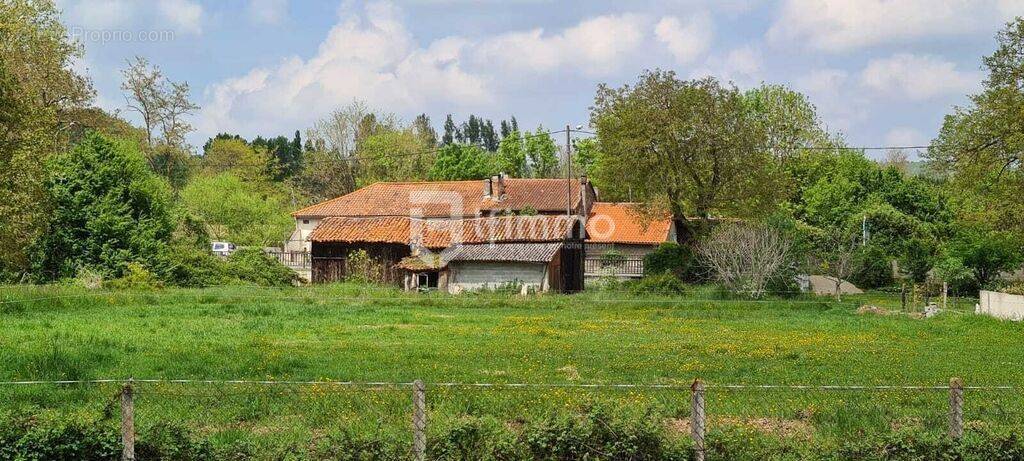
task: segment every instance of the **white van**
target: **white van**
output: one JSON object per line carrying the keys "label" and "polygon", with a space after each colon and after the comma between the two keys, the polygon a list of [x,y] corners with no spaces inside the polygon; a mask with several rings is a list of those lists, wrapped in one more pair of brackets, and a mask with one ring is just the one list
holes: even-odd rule
{"label": "white van", "polygon": [[235,251],[236,247],[233,243],[227,242],[222,242],[216,241],[211,243],[211,252],[216,255],[225,257],[231,255]]}

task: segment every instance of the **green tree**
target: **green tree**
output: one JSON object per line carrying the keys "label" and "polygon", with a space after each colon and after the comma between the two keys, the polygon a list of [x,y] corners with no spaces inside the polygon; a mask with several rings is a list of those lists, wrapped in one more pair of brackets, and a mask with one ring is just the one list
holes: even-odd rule
{"label": "green tree", "polygon": [[223,173],[213,176],[202,176],[194,178],[180,193],[180,203],[188,212],[197,217],[204,223],[207,233],[212,240],[226,240],[239,245],[256,246],[266,246],[279,243],[286,238],[294,223],[289,215],[285,200],[278,194],[268,192],[257,185],[243,180],[229,173]]}
{"label": "green tree", "polygon": [[380,181],[401,181],[424,180],[433,164],[433,152],[430,147],[424,144],[423,138],[418,135],[413,128],[399,130],[383,129],[363,140],[358,149],[359,167],[356,184],[361,187]]}
{"label": "green tree", "polygon": [[974,216],[980,222],[993,223],[998,230],[1015,232],[1018,238],[1024,237],[1024,221],[1019,218],[1024,212],[1024,194],[1019,193],[1024,186],[1024,125],[1024,55],[1024,18],[1016,18],[997,34],[998,47],[993,54],[984,58],[984,64],[989,73],[981,92],[972,96],[969,105],[955,108],[952,114],[946,116],[939,134],[925,156],[931,167],[949,175],[951,189],[959,194],[968,194],[981,212]]}
{"label": "green tree", "polygon": [[539,126],[534,133],[526,132],[524,142],[527,156],[529,160],[529,167],[530,175],[535,178],[554,178],[559,176],[558,167],[559,163],[557,155],[558,149],[554,141],[542,126]]}
{"label": "green tree", "polygon": [[272,160],[265,147],[258,145],[254,147],[240,139],[223,138],[213,140],[210,147],[200,163],[201,168],[203,173],[208,176],[228,172],[245,181],[254,182],[265,182],[271,178],[267,171],[271,171]]}
{"label": "green tree", "polygon": [[496,167],[500,172],[504,172],[513,177],[521,178],[527,176],[527,158],[525,148],[524,141],[520,133],[516,132],[510,132],[501,142],[497,150],[496,157]]}
{"label": "green tree", "polygon": [[437,156],[428,176],[430,180],[471,180],[480,179],[490,176],[494,171],[493,159],[488,153],[478,146],[461,144],[451,144],[442,148],[437,152]]}
{"label": "green tree", "polygon": [[72,131],[75,121],[74,112],[86,106],[94,95],[88,79],[74,72],[73,61],[82,56],[82,47],[68,38],[68,34],[52,1],[46,0],[12,0],[0,3],[0,217],[0,281],[18,280],[28,272],[31,260],[25,248],[42,233],[48,214],[44,184],[46,160],[60,150],[65,149],[71,136],[81,135]]}
{"label": "green tree", "polygon": [[1012,233],[988,230],[974,226],[961,229],[949,245],[950,256],[962,262],[963,266],[970,270],[979,287],[987,287],[1003,272],[1012,271],[1019,268],[1024,260],[1024,251],[1019,240]]}
{"label": "green tree", "polygon": [[55,156],[48,164],[48,176],[45,184],[51,207],[47,229],[34,245],[36,275],[43,281],[72,276],[82,267],[97,270],[109,277],[120,277],[133,261],[152,268],[170,238],[174,225],[171,219],[169,193],[166,184],[150,171],[141,152],[130,142],[109,139],[99,134],[90,134],[70,152]]}
{"label": "green tree", "polygon": [[682,235],[692,233],[694,225],[690,218],[706,220],[717,213],[740,217],[764,214],[777,206],[786,189],[785,175],[771,153],[761,148],[765,143],[762,125],[752,116],[745,99],[736,88],[724,86],[712,78],[687,81],[679,80],[673,72],[656,70],[644,73],[636,84],[616,88],[600,85],[591,112],[591,125],[597,128],[602,154],[598,175],[602,183],[619,190],[629,188],[634,196],[645,202],[666,206],[677,221],[683,224]]}
{"label": "green tree", "polygon": [[596,138],[585,138],[573,140],[573,161],[575,170],[581,173],[589,176],[593,176],[595,166],[599,159],[600,153],[599,144]]}

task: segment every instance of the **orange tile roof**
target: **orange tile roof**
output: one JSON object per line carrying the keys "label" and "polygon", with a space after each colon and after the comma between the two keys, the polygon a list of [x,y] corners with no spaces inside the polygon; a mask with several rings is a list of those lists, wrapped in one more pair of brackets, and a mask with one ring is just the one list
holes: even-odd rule
{"label": "orange tile roof", "polygon": [[445,248],[454,244],[526,242],[551,242],[564,240],[569,236],[573,225],[577,220],[575,216],[551,215],[515,216],[449,220],[428,220],[405,217],[329,217],[320,223],[310,236],[312,242],[417,244],[430,248]]}
{"label": "orange tile roof", "polygon": [[591,209],[586,226],[588,243],[652,244],[656,245],[668,241],[672,222],[670,217],[652,220],[647,217],[640,216],[636,209],[636,204],[625,203],[596,202]]}
{"label": "orange tile roof", "polygon": [[[505,178],[505,196],[502,200],[484,199],[484,181],[388,182],[375,183],[345,195],[292,212],[293,217],[304,217],[320,218],[336,216],[361,217],[392,216],[448,217],[475,217],[486,211],[519,210],[529,207],[540,212],[565,211],[567,199],[566,184],[571,184],[572,207],[576,207],[580,201],[579,182],[562,179],[527,179]],[[496,195],[499,188],[495,185],[494,190]]]}

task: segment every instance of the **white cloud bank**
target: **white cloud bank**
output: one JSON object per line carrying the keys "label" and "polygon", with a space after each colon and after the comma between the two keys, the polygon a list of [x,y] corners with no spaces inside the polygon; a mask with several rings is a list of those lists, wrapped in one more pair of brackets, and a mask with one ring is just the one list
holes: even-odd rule
{"label": "white cloud bank", "polygon": [[1024,3],[1020,0],[784,0],[779,14],[767,34],[769,40],[776,43],[799,43],[821,51],[840,52],[887,43],[922,39],[926,37],[961,34],[994,29],[1017,14],[1024,14]]}
{"label": "white cloud bank", "polygon": [[458,36],[442,38],[425,45],[417,43],[402,19],[400,10],[389,3],[370,3],[354,14],[341,10],[342,19],[329,32],[314,56],[307,59],[292,57],[273,67],[253,69],[245,75],[225,80],[207,87],[197,125],[200,136],[225,131],[246,134],[277,131],[283,126],[306,126],[331,110],[357,100],[399,112],[419,112],[435,104],[454,109],[486,108],[495,102],[496,81],[530,78],[555,71],[572,70],[591,76],[605,75],[617,69],[644,44],[651,28],[648,20],[638,15],[610,15],[593,17],[560,31],[548,32],[541,29],[505,33],[474,40]]}
{"label": "white cloud bank", "polygon": [[981,71],[959,71],[955,64],[938,57],[926,55],[922,56],[905,53],[900,53],[887,58],[874,59],[867,64],[860,77],[862,85],[885,96],[895,96],[918,101],[948,94],[961,95],[971,93],[979,87],[984,75]]}
{"label": "white cloud bank", "polygon": [[655,26],[655,35],[660,42],[664,44],[675,59],[678,64],[688,64],[706,52],[710,46],[713,36],[712,22],[709,14],[704,13],[692,16],[684,21],[674,16],[663,17]]}

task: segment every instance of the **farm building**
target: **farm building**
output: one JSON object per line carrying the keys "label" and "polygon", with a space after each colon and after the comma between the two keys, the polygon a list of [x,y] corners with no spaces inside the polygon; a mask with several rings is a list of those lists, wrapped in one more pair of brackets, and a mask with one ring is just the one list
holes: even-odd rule
{"label": "farm building", "polygon": [[[575,292],[583,289],[583,225],[577,216],[555,215],[537,215],[441,220],[401,217],[329,217],[324,219],[310,235],[313,266],[312,276],[314,282],[336,281],[362,270],[369,270],[375,278],[383,282],[400,284],[407,289],[437,289],[452,292],[509,287],[525,291],[546,291]],[[365,250],[375,268],[356,267],[352,254]]]}
{"label": "farm building", "polygon": [[644,216],[641,212],[638,204],[626,203],[597,202],[591,207],[586,226],[586,276],[590,278],[606,277],[631,278],[641,277],[644,273],[643,260],[646,255],[652,252],[662,243],[676,241],[676,227],[670,217],[654,217]]}

